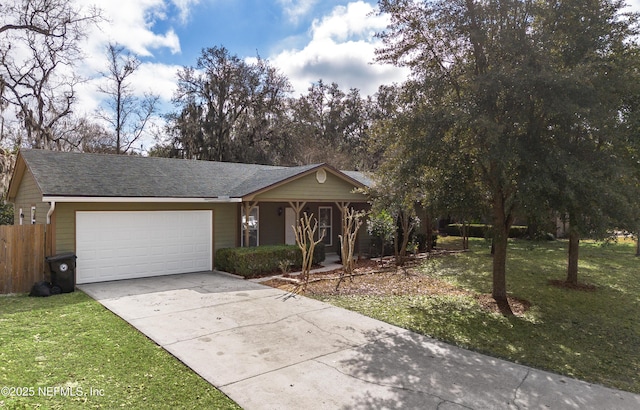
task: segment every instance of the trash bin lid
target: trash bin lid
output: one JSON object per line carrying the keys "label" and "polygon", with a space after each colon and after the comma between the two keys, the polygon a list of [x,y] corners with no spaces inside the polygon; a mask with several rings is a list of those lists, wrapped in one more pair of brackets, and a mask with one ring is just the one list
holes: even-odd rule
{"label": "trash bin lid", "polygon": [[77,256],[72,252],[66,252],[68,253],[63,253],[52,256],[49,256],[45,258],[46,263],[47,262],[53,262],[72,258],[77,260]]}

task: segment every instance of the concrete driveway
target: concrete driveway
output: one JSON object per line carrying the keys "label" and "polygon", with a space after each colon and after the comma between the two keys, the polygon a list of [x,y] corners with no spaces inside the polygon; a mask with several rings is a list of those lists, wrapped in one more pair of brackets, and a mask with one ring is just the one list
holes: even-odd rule
{"label": "concrete driveway", "polygon": [[81,289],[138,329],[246,409],[360,409],[365,408],[444,409],[640,409],[640,396],[595,385],[518,365],[454,347],[388,324],[308,298],[292,297],[284,292],[220,273],[199,273],[81,285]]}

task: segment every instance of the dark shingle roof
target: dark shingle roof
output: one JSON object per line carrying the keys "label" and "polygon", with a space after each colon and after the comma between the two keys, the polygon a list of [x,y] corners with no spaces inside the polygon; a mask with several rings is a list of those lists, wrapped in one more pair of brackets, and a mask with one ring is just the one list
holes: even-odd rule
{"label": "dark shingle roof", "polygon": [[345,171],[343,170],[339,172],[341,172],[351,178],[365,186],[369,187],[373,185],[373,180],[365,173],[358,171]]}
{"label": "dark shingle roof", "polygon": [[[321,166],[313,165],[289,167],[161,158],[118,155],[62,152],[42,150],[22,150],[21,154],[44,196],[134,197],[198,198],[241,197]],[[357,181],[361,180],[349,174],[345,174]]]}

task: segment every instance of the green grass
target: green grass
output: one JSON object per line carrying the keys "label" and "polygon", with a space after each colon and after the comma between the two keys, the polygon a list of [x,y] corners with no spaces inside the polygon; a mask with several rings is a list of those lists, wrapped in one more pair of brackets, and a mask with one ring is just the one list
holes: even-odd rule
{"label": "green grass", "polygon": [[[532,242],[516,240],[510,242],[507,267],[507,287],[510,295],[530,301],[531,309],[521,317],[506,317],[483,310],[472,296],[387,296],[383,297],[353,296],[322,297],[323,300],[432,337],[483,353],[588,381],[640,394],[640,258],[634,257],[634,244],[630,242],[611,243],[583,242],[580,249],[579,281],[597,287],[593,292],[564,289],[549,285],[549,280],[565,279],[567,242]],[[487,241],[471,239],[471,252],[432,259],[418,270],[423,274],[433,276],[473,292],[491,293],[491,260]],[[442,237],[439,246],[453,246],[456,239]]]}
{"label": "green grass", "polygon": [[[32,298],[25,296],[0,296],[0,387],[13,387],[12,395],[0,394],[0,408],[35,408],[58,409],[93,408],[239,408],[236,404],[160,347],[82,292],[76,292],[47,298]],[[19,397],[19,393],[32,397]]]}

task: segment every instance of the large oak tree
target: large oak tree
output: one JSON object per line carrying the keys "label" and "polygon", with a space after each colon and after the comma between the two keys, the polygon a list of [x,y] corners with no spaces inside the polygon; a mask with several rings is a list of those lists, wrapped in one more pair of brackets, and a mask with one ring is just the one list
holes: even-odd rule
{"label": "large oak tree", "polygon": [[[417,133],[428,148],[442,152],[454,148],[458,154],[450,157],[450,166],[456,166],[455,161],[464,161],[464,166],[472,166],[490,210],[495,250],[493,264],[493,297],[507,314],[510,310],[507,300],[506,261],[509,229],[525,204],[530,203],[531,195],[543,192],[532,188],[554,180],[549,163],[550,153],[561,161],[568,155],[566,140],[577,136],[558,131],[561,127],[590,129],[605,124],[616,111],[617,99],[605,94],[600,87],[587,98],[578,90],[608,73],[591,74],[589,70],[603,67],[605,60],[616,59],[612,52],[632,43],[632,19],[621,14],[622,2],[593,0],[584,6],[582,1],[542,2],[531,0],[445,0],[420,1],[406,0],[380,0],[380,11],[391,15],[391,23],[381,35],[384,45],[378,52],[378,60],[411,67],[413,79],[407,86],[416,101],[414,113],[424,126],[411,135],[406,133],[406,140],[415,143]],[[581,171],[573,167],[562,170],[573,178]],[[590,7],[595,11],[586,16],[580,15],[583,7]],[[410,156],[420,150],[405,149],[405,154]]]}
{"label": "large oak tree", "polygon": [[195,67],[184,67],[178,71],[178,87],[173,100],[178,110],[169,116],[170,129],[173,135],[168,154],[196,159],[225,161],[264,162],[279,146],[280,121],[284,112],[285,98],[291,90],[289,81],[265,60],[247,61],[233,55],[224,46],[203,49]]}

